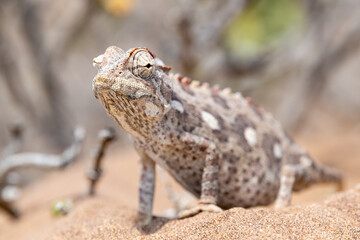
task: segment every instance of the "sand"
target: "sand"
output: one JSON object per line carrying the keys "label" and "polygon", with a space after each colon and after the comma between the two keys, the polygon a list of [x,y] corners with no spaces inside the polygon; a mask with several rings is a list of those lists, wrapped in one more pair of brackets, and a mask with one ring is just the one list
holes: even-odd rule
{"label": "sand", "polygon": [[194,217],[182,220],[170,220],[163,218],[154,218],[153,223],[143,232],[133,227],[136,211],[130,209],[105,199],[99,198],[86,200],[82,205],[67,218],[56,224],[48,239],[58,240],[63,239],[181,239],[360,239],[360,185],[355,189],[333,196],[321,203],[290,207],[280,211],[276,211],[269,208],[256,208],[250,209],[234,208],[219,214],[209,213],[202,213]]}

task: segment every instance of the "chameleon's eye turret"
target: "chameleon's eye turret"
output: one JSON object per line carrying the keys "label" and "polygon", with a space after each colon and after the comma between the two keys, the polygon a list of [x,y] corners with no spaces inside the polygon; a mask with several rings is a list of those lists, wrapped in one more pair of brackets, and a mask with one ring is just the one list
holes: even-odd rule
{"label": "chameleon's eye turret", "polygon": [[135,76],[138,76],[144,79],[148,79],[152,77],[154,73],[155,68],[154,63],[155,65],[155,61],[153,57],[148,51],[144,50],[135,53],[133,61],[132,71]]}

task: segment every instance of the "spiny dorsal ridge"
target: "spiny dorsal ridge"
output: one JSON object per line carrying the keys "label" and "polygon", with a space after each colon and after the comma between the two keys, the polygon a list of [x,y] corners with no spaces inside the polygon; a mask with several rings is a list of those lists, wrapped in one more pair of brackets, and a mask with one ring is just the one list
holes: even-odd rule
{"label": "spiny dorsal ridge", "polygon": [[210,83],[204,82],[201,84],[201,88],[204,89],[209,89],[210,85],[208,84]]}
{"label": "spiny dorsal ridge", "polygon": [[190,84],[192,86],[190,87],[198,88],[200,86],[200,82],[197,80],[192,80]]}
{"label": "spiny dorsal ridge", "polygon": [[185,85],[189,85],[191,81],[190,78],[186,77],[183,77],[181,80],[181,82]]}
{"label": "spiny dorsal ridge", "polygon": [[223,94],[228,96],[232,94],[231,88],[226,88],[221,91]]}
{"label": "spiny dorsal ridge", "polygon": [[214,85],[211,89],[212,93],[215,94],[219,93],[220,89],[218,84]]}

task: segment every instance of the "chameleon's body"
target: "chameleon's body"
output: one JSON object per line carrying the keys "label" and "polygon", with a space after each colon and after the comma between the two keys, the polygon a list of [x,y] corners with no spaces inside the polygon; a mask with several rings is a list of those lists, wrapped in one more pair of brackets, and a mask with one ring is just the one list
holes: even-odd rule
{"label": "chameleon's body", "polygon": [[236,206],[245,207],[270,204],[276,200],[276,207],[289,205],[292,190],[299,190],[313,183],[324,181],[341,182],[341,175],[335,170],[317,163],[298,145],[287,135],[280,125],[272,116],[256,106],[249,100],[242,97],[239,93],[233,94],[227,89],[220,91],[217,87],[210,88],[206,83],[199,86],[199,82],[168,73],[171,68],[166,66],[150,52],[144,48],[131,49],[126,52],[116,47],[109,47],[104,54],[93,60],[99,71],[93,81],[93,88],[95,95],[101,102],[111,117],[126,131],[131,134],[135,146],[141,157],[140,201],[139,206],[140,219],[144,225],[149,222],[151,217],[155,172],[155,162],[168,171],[181,185],[200,199],[199,207],[183,212],[182,216],[192,215],[200,211],[219,211],[218,206],[225,209]]}

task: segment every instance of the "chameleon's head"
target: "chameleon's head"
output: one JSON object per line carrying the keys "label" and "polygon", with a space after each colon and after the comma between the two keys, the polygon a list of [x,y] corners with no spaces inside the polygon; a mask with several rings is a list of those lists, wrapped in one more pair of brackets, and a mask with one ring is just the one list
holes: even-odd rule
{"label": "chameleon's head", "polygon": [[125,122],[130,122],[143,121],[153,121],[162,117],[170,109],[171,94],[172,90],[168,82],[168,72],[171,68],[164,65],[161,60],[156,58],[147,48],[134,48],[125,52],[121,49],[114,46],[107,48],[106,52],[93,60],[93,65],[98,69],[98,73],[93,80],[93,90],[96,97],[100,100],[107,111],[126,131]]}

